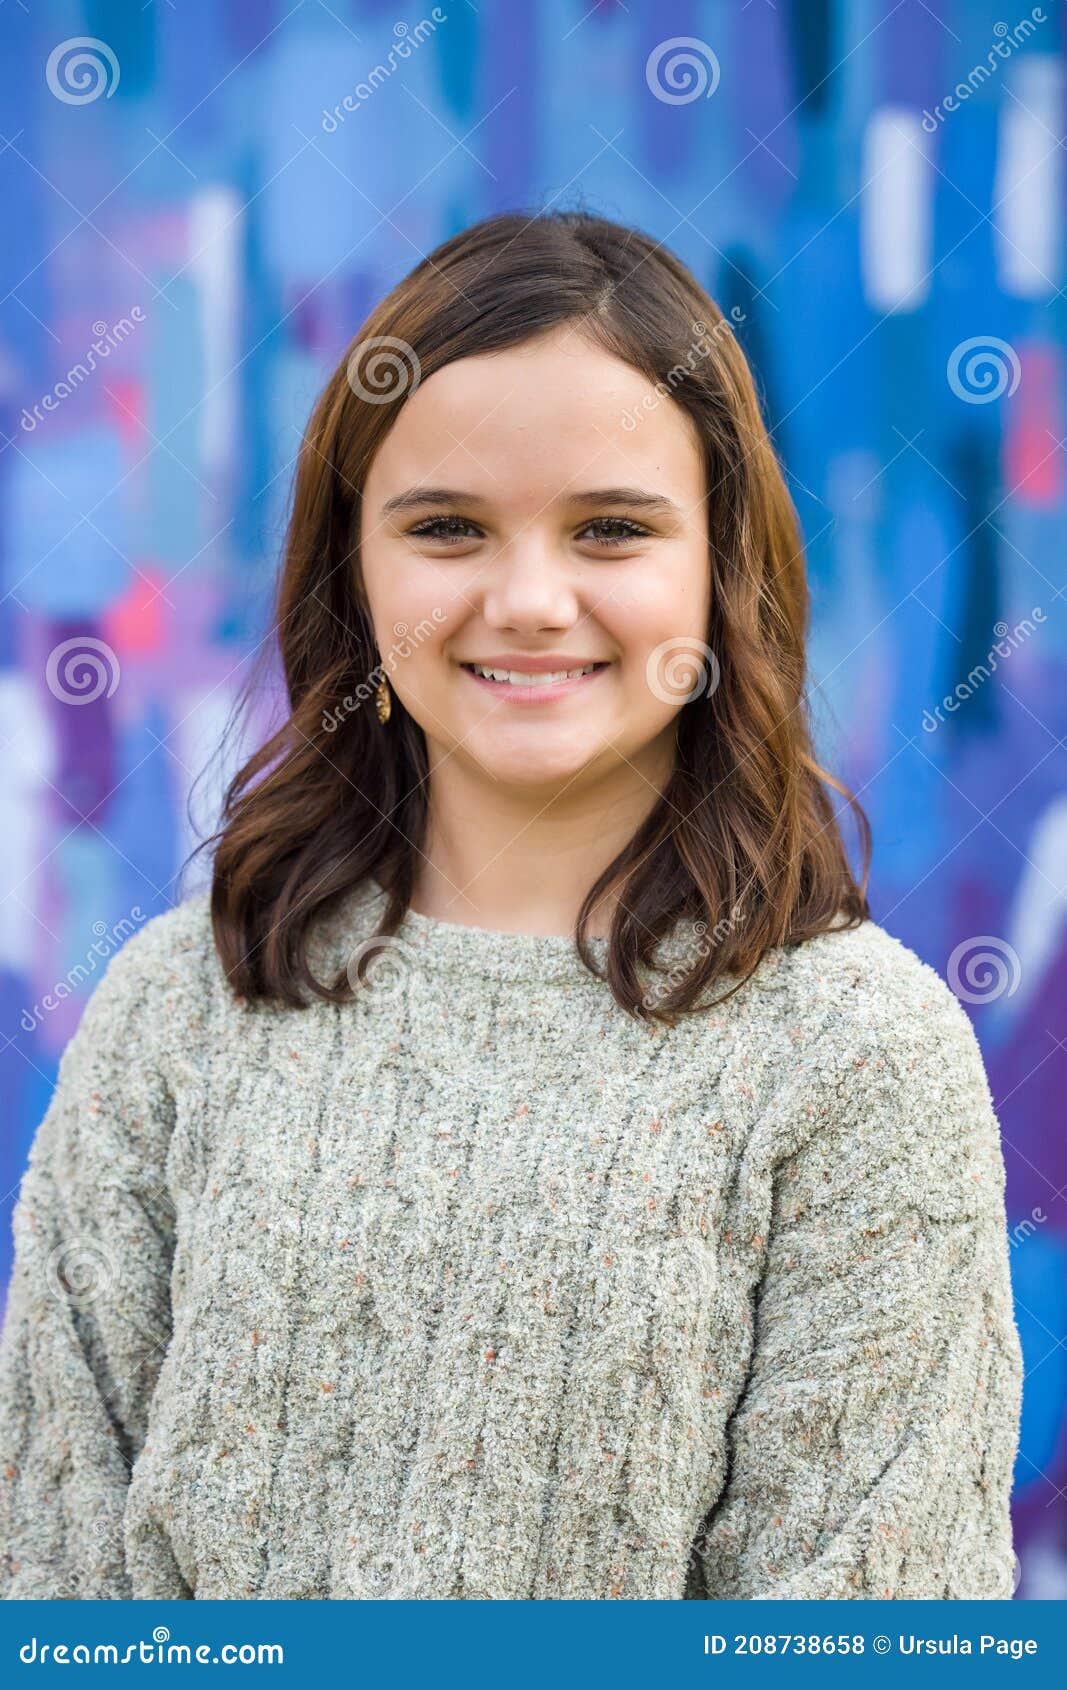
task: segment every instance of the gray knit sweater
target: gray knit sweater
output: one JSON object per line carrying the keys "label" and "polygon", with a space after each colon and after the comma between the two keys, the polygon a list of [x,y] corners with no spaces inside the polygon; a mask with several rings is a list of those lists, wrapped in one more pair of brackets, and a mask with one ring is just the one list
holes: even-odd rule
{"label": "gray knit sweater", "polygon": [[[491,933],[412,914],[354,1003],[293,1009],[234,1001],[214,952],[204,893],[149,921],[112,960],[67,1048],[15,1210],[16,1265],[0,1351],[0,1524],[6,1597],[187,1598],[955,1598],[1012,1594],[1013,1558],[1008,1499],[1020,1414],[1021,1354],[1012,1312],[999,1133],[978,1048],[965,1013],[933,970],[871,921],[770,954],[736,997],[667,1028],[635,1022],[579,961],[569,938]],[[372,933],[383,899],[377,889],[351,894],[315,934],[315,970],[325,979]],[[662,953],[669,962],[698,937],[686,926]]]}

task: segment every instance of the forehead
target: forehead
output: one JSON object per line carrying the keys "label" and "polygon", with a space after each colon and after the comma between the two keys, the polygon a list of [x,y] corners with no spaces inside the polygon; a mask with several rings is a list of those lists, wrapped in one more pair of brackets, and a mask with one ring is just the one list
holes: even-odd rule
{"label": "forehead", "polygon": [[638,371],[569,328],[500,352],[455,360],[426,378],[405,402],[372,463],[366,485],[367,502],[380,502],[419,483],[454,486],[499,501],[527,499],[541,503],[590,486],[639,485],[689,506],[705,496],[704,462],[695,427],[682,408]]}

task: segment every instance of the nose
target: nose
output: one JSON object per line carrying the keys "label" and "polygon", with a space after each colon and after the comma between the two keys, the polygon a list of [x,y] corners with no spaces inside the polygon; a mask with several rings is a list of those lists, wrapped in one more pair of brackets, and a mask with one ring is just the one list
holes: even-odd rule
{"label": "nose", "polygon": [[531,531],[517,536],[499,549],[483,576],[482,614],[487,625],[504,631],[527,633],[571,628],[580,615],[580,606],[574,583],[564,562],[555,556],[550,543]]}

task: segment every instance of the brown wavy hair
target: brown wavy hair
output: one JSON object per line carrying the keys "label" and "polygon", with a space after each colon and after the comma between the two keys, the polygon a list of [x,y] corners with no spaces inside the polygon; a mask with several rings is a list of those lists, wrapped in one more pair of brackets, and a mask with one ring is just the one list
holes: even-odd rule
{"label": "brown wavy hair", "polygon": [[[796,515],[763,420],[746,358],[722,313],[681,262],[643,233],[579,211],[496,215],[443,242],[383,299],[349,345],[314,408],[300,451],[274,621],[291,713],[229,783],[219,830],[198,849],[214,846],[211,914],[218,953],[235,993],[301,1007],[314,996],[342,1003],[354,994],[348,974],[321,982],[309,970],[308,942],[315,919],[372,877],[388,894],[377,936],[393,935],[410,905],[428,822],[428,762],[423,732],[395,694],[385,726],[371,709],[337,710],[357,690],[367,698],[381,669],[360,578],[360,516],[367,469],[415,382],[457,359],[507,348],[568,323],[647,377],[692,417],[706,456],[711,611],[705,639],[718,664],[719,684],[684,703],[677,714],[676,766],[661,801],[584,897],[574,939],[584,965],[601,974],[586,944],[588,922],[602,896],[614,895],[605,977],[619,1005],[637,1017],[673,1023],[728,974],[747,977],[768,951],[865,918],[871,833],[858,802],[814,760],[805,694],[809,595]],[[651,999],[637,974],[680,917],[701,923],[709,938]],[[863,883],[854,879],[827,786],[853,807],[862,845]]]}

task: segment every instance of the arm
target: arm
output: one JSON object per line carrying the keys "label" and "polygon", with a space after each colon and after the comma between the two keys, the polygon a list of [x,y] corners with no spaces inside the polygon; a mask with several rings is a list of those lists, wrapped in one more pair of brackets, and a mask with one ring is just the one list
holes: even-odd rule
{"label": "arm", "polygon": [[56,1089],[35,1137],[13,1217],[15,1262],[0,1345],[0,1594],[6,1598],[123,1598],[131,1596],[123,1548],[123,1515],[131,1467],[144,1441],[148,1405],[171,1332],[169,1287],[174,1215],[167,1189],[165,1164],[173,1116],[173,1103],[156,1061],[156,1045],[166,1022],[166,971],[148,924],[113,957],[62,1057]]}
{"label": "arm", "polygon": [[1008,1503],[1019,1427],[1022,1363],[1011,1299],[999,1131],[977,1043],[966,1015],[941,981],[924,969],[920,991],[830,1032],[814,1058],[820,1084],[814,1113],[775,1166],[765,1270],[758,1296],[749,1379],[728,1428],[729,1478],[698,1549],[710,1598],[928,1598],[1009,1597],[1013,1590],[1013,1552]]}

